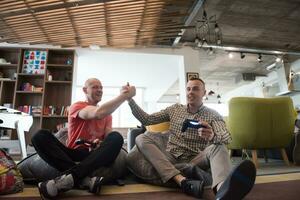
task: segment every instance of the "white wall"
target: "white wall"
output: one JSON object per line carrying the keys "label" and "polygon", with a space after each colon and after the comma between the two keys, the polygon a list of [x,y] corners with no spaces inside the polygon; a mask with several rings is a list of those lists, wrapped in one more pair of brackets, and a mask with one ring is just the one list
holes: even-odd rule
{"label": "white wall", "polygon": [[[267,76],[263,78],[259,78],[255,81],[243,86],[239,87],[223,96],[225,101],[229,101],[232,97],[239,96],[249,96],[260,97],[264,97],[263,92],[263,86],[273,85],[274,84],[278,84],[280,92],[283,92],[287,90],[287,83],[285,71],[283,66],[279,66],[275,71],[270,72]],[[295,107],[300,107],[300,94],[298,93],[292,93],[290,94],[289,94],[293,101]],[[300,72],[300,59],[290,64],[292,69],[296,72]]]}
{"label": "white wall", "polygon": [[[200,74],[201,77],[201,65],[200,63],[201,57],[199,53],[199,50],[194,50],[193,48],[189,47],[183,47],[181,48],[154,48],[122,49],[110,49],[108,48],[102,49],[98,52],[105,52],[125,54],[127,53],[144,54],[150,55],[150,53],[152,58],[151,63],[155,58],[151,55],[162,55],[160,56],[167,55],[180,56],[181,61],[179,61],[180,63],[180,67],[178,68],[178,72],[180,96],[180,102],[184,104],[186,101],[185,91],[186,85],[186,72],[196,72]],[[86,49],[84,50],[82,49],[78,49],[77,52],[80,58],[81,52],[86,51],[86,53],[90,52]],[[163,74],[164,77],[167,74]]]}
{"label": "white wall", "polygon": [[246,96],[263,97],[263,93],[262,88],[263,90],[263,85],[267,85],[274,84],[277,80],[277,72],[275,71],[268,73],[267,77],[257,77],[255,81],[251,82],[249,82],[249,84],[244,85],[233,90],[224,95],[223,95],[222,99],[227,102],[228,101],[233,97],[240,96]]}
{"label": "white wall", "polygon": [[76,85],[83,85],[85,80],[91,77],[99,78],[104,86],[113,87],[119,87],[126,84],[127,82],[138,87],[145,88],[145,93],[144,100],[148,102],[155,102],[172,86],[179,76],[179,69],[184,68],[183,57],[179,55],[163,55],[157,54],[135,53],[125,51],[97,51],[85,49],[77,49],[78,62],[76,70],[78,77],[77,75]]}

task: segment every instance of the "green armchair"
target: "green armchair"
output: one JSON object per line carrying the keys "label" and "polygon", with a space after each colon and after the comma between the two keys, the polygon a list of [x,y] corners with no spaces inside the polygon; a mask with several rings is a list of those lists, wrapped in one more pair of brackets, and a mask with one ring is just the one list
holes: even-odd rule
{"label": "green armchair", "polygon": [[296,114],[291,97],[260,98],[248,97],[234,97],[229,102],[229,115],[227,121],[228,128],[232,136],[232,140],[228,147],[230,149],[234,149],[251,150],[252,158],[257,168],[258,167],[257,154],[256,150],[261,149],[279,148],[281,152],[284,161],[289,165],[289,162],[284,148],[290,143],[293,136],[295,120],[296,120]]}

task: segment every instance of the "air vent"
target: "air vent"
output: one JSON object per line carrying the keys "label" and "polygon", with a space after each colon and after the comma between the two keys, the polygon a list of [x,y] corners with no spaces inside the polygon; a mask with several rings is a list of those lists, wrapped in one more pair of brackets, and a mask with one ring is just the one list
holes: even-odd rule
{"label": "air vent", "polygon": [[252,73],[243,73],[242,76],[243,80],[246,81],[255,81],[256,77],[256,74]]}

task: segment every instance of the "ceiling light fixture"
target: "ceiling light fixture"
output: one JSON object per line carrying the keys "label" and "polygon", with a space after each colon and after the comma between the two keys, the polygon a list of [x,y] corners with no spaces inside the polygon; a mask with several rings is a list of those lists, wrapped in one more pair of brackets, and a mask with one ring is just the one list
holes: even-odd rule
{"label": "ceiling light fixture", "polygon": [[276,62],[278,62],[282,61],[282,60],[278,55],[276,58]]}
{"label": "ceiling light fixture", "polygon": [[262,55],[260,54],[258,54],[258,56],[257,60],[259,63],[262,62]]}
{"label": "ceiling light fixture", "polygon": [[245,55],[242,51],[240,54],[240,58],[243,59],[245,58]]}
{"label": "ceiling light fixture", "polygon": [[231,60],[233,57],[233,53],[231,52],[229,52],[228,56]]}
{"label": "ceiling light fixture", "polygon": [[221,30],[220,29],[217,23],[216,22],[214,31],[217,33]]}
{"label": "ceiling light fixture", "polygon": [[272,63],[272,64],[266,67],[266,70],[271,71],[276,69],[276,63]]}
{"label": "ceiling light fixture", "polygon": [[102,48],[100,46],[95,44],[91,44],[90,46],[89,44],[89,48],[92,50],[99,50]]}
{"label": "ceiling light fixture", "polygon": [[[201,47],[207,47],[210,45],[219,45],[219,47],[222,43],[222,32],[220,27],[218,23],[217,24],[217,19],[216,15],[208,16],[208,15],[205,9],[203,9],[203,13],[201,17],[196,21],[195,28],[195,43],[197,38],[198,38],[196,46]],[[201,42],[201,44],[198,43]]]}
{"label": "ceiling light fixture", "polygon": [[216,93],[215,92],[211,90],[208,92],[208,95],[212,95]]}
{"label": "ceiling light fixture", "polygon": [[207,52],[209,56],[210,55],[213,55],[214,53],[213,49],[214,48],[210,47]]}

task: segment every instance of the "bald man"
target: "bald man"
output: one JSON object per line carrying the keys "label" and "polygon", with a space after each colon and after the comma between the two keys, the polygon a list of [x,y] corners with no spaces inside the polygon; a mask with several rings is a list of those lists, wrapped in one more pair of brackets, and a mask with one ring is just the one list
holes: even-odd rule
{"label": "bald man", "polygon": [[[46,130],[40,130],[32,137],[32,143],[40,157],[50,165],[63,173],[63,175],[56,178],[38,184],[40,193],[43,198],[55,198],[61,193],[76,187],[83,187],[88,188],[89,192],[94,193],[99,193],[103,177],[87,177],[100,167],[108,166],[114,162],[120,151],[123,144],[123,137],[117,132],[112,130],[112,118],[111,113],[115,111],[123,102],[135,96],[136,91],[134,86],[123,86],[118,96],[100,106],[96,105],[102,100],[103,88],[99,79],[91,78],[84,83],[83,91],[87,100],[76,102],[70,106],[68,120],[68,132],[67,147],[62,144],[54,137],[52,133]],[[92,149],[86,145],[76,143],[80,139],[94,144],[98,147]]]}

